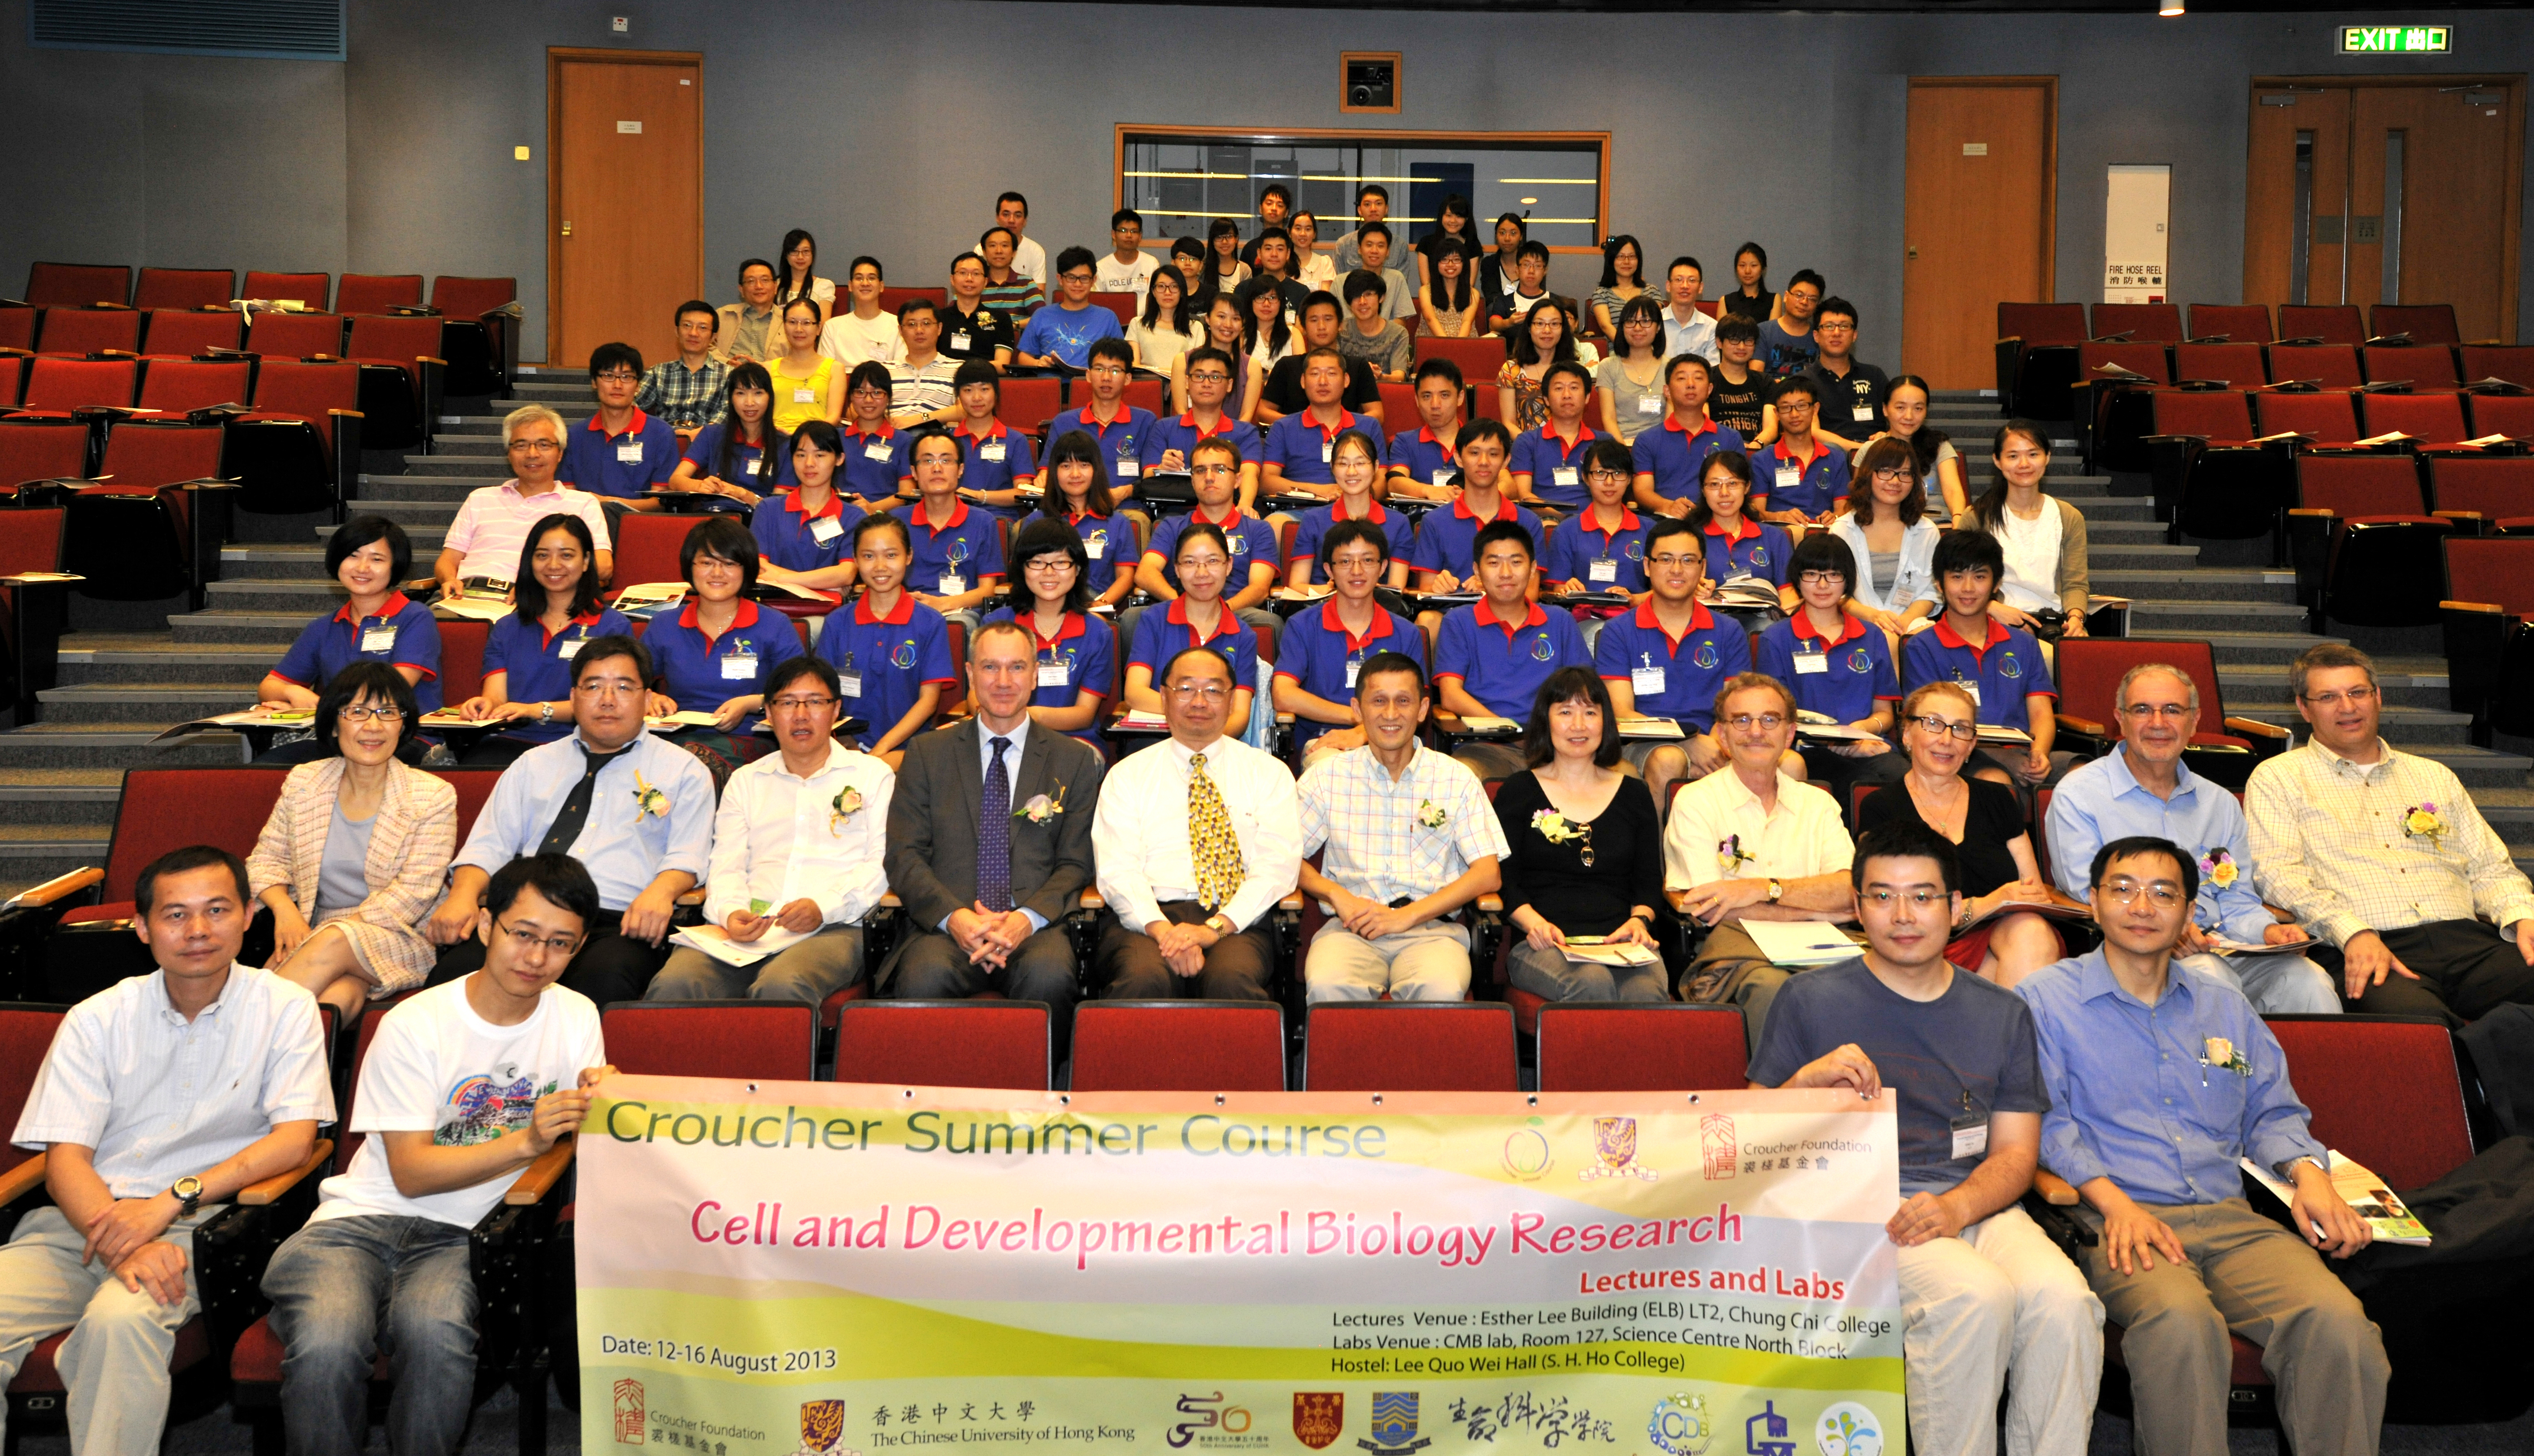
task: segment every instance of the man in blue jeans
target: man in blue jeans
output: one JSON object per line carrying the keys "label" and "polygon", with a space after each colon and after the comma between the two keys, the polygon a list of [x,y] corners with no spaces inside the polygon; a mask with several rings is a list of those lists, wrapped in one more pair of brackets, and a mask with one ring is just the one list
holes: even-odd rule
{"label": "man in blue jeans", "polygon": [[388,1447],[398,1456],[452,1456],[473,1403],[478,1299],[469,1264],[469,1230],[500,1202],[520,1174],[586,1115],[592,1085],[607,1075],[598,1012],[589,999],[556,984],[600,909],[598,890],[579,862],[559,853],[516,858],[491,878],[474,930],[488,947],[480,970],[416,995],[385,1015],[362,1066],[349,1131],[367,1135],[346,1174],[327,1181],[311,1221],[276,1252],[263,1282],[282,1347],[281,1402],[290,1456],[358,1456],[366,1444],[368,1388],[376,1355],[389,1354],[394,1389],[388,1417]]}

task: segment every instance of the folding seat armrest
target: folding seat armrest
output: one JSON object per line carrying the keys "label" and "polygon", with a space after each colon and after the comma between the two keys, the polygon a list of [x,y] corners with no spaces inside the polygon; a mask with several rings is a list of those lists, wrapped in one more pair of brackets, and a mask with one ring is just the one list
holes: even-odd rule
{"label": "folding seat armrest", "polygon": [[2270,741],[2283,745],[2293,739],[2291,729],[2248,717],[2229,715],[2221,721],[2226,732],[2238,736]]}
{"label": "folding seat armrest", "polygon": [[2499,604],[2451,600],[2442,600],[2439,604],[2440,611],[2472,614],[2483,614],[2500,617],[2506,615],[2504,607]]}
{"label": "folding seat armrest", "polygon": [[271,1206],[303,1181],[325,1167],[332,1155],[334,1144],[331,1139],[317,1138],[308,1157],[294,1168],[244,1187],[238,1191],[234,1202],[243,1207]]}
{"label": "folding seat armrest", "polygon": [[533,1206],[541,1202],[555,1187],[571,1164],[574,1149],[573,1134],[566,1134],[546,1153],[532,1161],[505,1194],[504,1204],[513,1207]]}
{"label": "folding seat armrest", "polygon": [[19,893],[0,905],[0,911],[65,906],[72,896],[102,881],[106,873],[98,867],[87,867],[60,876]]}
{"label": "folding seat armrest", "polygon": [[2073,1261],[2079,1258],[2079,1249],[2098,1245],[2100,1237],[2083,1227],[2068,1210],[2079,1201],[2074,1189],[2063,1181],[2043,1171],[2036,1171],[2033,1186],[2022,1196],[2021,1205],[2039,1228]]}
{"label": "folding seat armrest", "polygon": [[2489,519],[2483,513],[2449,510],[2441,510],[2431,513],[2434,516],[2450,521],[2456,529],[2457,535],[2466,534],[2478,537],[2489,533]]}
{"label": "folding seat armrest", "polygon": [[2058,730],[2064,733],[2077,733],[2100,738],[2107,732],[2105,725],[2098,721],[2065,712],[2055,713]]}
{"label": "folding seat armrest", "polygon": [[2076,1189],[2064,1180],[2046,1170],[2035,1170],[2033,1190],[2045,1202],[2055,1207],[2075,1207],[2082,1201]]}
{"label": "folding seat armrest", "polygon": [[0,1209],[6,1208],[44,1186],[48,1154],[39,1152],[5,1173],[0,1173]]}

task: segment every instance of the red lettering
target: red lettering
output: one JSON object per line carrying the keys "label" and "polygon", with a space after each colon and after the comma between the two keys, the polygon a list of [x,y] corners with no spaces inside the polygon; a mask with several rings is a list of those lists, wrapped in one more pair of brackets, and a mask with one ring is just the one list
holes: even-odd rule
{"label": "red lettering", "polygon": [[[909,1205],[904,1225],[903,1246],[911,1250],[931,1243],[939,1230],[942,1220],[938,1210],[929,1205]],[[921,1238],[916,1235],[916,1221],[919,1214],[924,1215],[929,1221]]]}
{"label": "red lettering", "polygon": [[961,1219],[951,1220],[944,1232],[942,1244],[945,1250],[961,1248],[965,1246],[965,1243],[971,1227],[968,1220]]}
{"label": "red lettering", "polygon": [[1576,1242],[1576,1232],[1572,1227],[1562,1226],[1549,1237],[1549,1251],[1560,1254],[1573,1251]]}
{"label": "red lettering", "polygon": [[1545,1222],[1544,1216],[1537,1213],[1517,1212],[1511,1218],[1510,1252],[1519,1253],[1528,1245],[1533,1252],[1549,1253],[1548,1246],[1533,1236]]}
{"label": "red lettering", "polygon": [[707,1212],[720,1210],[721,1206],[717,1201],[708,1200],[697,1205],[691,1216],[691,1233],[697,1243],[708,1243],[719,1242],[719,1230],[707,1230],[703,1222]]}

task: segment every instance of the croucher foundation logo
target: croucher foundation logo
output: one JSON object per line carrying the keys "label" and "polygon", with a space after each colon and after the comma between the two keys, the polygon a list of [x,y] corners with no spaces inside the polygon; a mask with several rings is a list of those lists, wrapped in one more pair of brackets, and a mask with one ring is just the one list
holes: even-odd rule
{"label": "croucher foundation logo", "polygon": [[1342,1433],[1344,1423],[1344,1392],[1296,1392],[1294,1396],[1293,1428],[1297,1439],[1309,1449],[1320,1450],[1333,1444]]}
{"label": "croucher foundation logo", "polygon": [[1659,1178],[1657,1171],[1635,1164],[1638,1147],[1637,1120],[1626,1117],[1596,1117],[1593,1121],[1598,1165],[1585,1167],[1579,1174],[1580,1181],[1588,1182],[1607,1178],[1633,1178],[1651,1182]]}
{"label": "croucher foundation logo", "polygon": [[638,1446],[644,1444],[646,1413],[644,1388],[639,1380],[629,1378],[615,1380],[612,1389],[613,1411],[616,1443]]}
{"label": "croucher foundation logo", "polygon": [[1701,1133],[1703,1177],[1708,1180],[1730,1180],[1736,1176],[1738,1161],[1738,1147],[1733,1120],[1729,1114],[1712,1112],[1701,1119]]}

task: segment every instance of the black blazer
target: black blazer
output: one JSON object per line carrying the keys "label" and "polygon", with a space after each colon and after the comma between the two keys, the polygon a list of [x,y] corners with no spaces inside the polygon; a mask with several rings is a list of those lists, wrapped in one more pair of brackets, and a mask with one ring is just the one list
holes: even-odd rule
{"label": "black blazer", "polygon": [[[977,852],[983,792],[981,724],[975,718],[913,738],[906,748],[891,801],[884,865],[889,885],[900,898],[916,932],[931,931],[954,910],[974,905],[978,894]],[[1033,722],[1029,728],[1011,778],[1014,811],[1037,795],[1061,796],[1061,812],[1042,824],[1017,816],[1011,821],[1011,874],[1014,904],[1057,923],[1074,908],[1082,891],[1093,883],[1092,822],[1106,764],[1098,753],[1077,740]]]}

